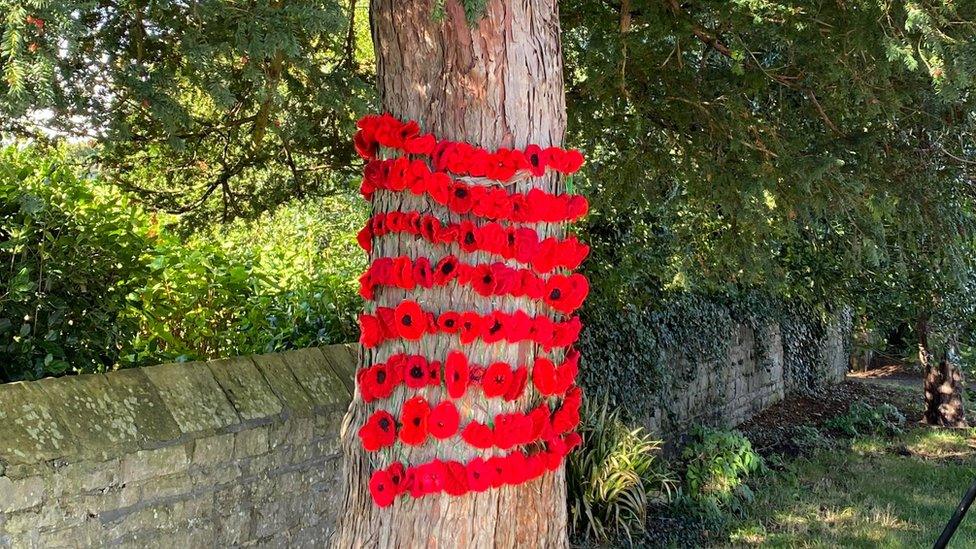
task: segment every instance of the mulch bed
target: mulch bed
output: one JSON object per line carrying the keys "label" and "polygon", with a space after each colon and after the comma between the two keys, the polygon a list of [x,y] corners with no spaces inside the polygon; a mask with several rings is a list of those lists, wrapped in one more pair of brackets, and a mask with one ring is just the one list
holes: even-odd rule
{"label": "mulch bed", "polygon": [[889,403],[898,408],[910,422],[916,421],[920,413],[921,386],[917,395],[888,386],[859,380],[848,379],[830,387],[815,395],[788,395],[786,399],[768,408],[738,427],[750,440],[758,452],[763,455],[778,454],[788,457],[795,457],[804,453],[807,448],[795,442],[796,436],[805,426],[823,429],[825,423],[831,419],[847,413],[853,402],[864,402],[873,405]]}

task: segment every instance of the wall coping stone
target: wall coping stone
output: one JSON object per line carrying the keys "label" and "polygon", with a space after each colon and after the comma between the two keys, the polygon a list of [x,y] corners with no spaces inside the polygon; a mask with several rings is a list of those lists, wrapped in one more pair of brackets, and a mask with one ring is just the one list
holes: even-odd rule
{"label": "wall coping stone", "polygon": [[131,453],[177,445],[221,433],[233,433],[286,416],[310,416],[319,411],[339,411],[348,406],[353,390],[358,344],[340,345],[204,362],[176,363],[97,374],[90,374],[0,385],[0,473],[13,479],[27,477],[33,469],[59,468],[79,461],[106,461]]}

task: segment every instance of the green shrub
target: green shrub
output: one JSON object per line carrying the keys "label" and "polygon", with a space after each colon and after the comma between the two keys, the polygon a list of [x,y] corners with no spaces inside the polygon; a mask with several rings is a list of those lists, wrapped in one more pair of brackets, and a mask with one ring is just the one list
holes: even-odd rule
{"label": "green shrub", "polygon": [[906,418],[896,407],[888,403],[875,406],[862,402],[856,402],[851,404],[846,414],[832,418],[825,423],[826,427],[836,430],[849,437],[868,436],[893,436],[901,434]]}
{"label": "green shrub", "polygon": [[102,371],[122,366],[139,366],[173,360],[207,359],[356,340],[355,315],[360,306],[355,282],[366,261],[354,238],[366,215],[364,202],[348,195],[290,203],[254,221],[215,226],[184,238],[172,229],[177,219],[149,214],[129,202],[123,193],[80,168],[85,150],[9,146],[0,149],[0,382],[76,372]]}
{"label": "green shrub", "polygon": [[138,325],[124,314],[127,294],[147,276],[149,267],[140,259],[150,244],[146,234],[148,217],[116,190],[102,184],[76,167],[83,159],[78,151],[12,146],[0,148],[0,382],[76,372],[102,371],[116,364]]}
{"label": "green shrub", "polygon": [[658,457],[660,445],[639,428],[631,429],[622,423],[616,412],[610,412],[606,402],[600,404],[588,403],[585,407],[579,432],[583,439],[582,448],[570,455],[567,465],[568,500],[571,528],[576,537],[604,541],[613,536],[625,536],[629,539],[645,527],[648,508],[652,503],[670,499],[676,484]]}
{"label": "green shrub", "polygon": [[752,501],[753,494],[746,483],[751,475],[764,469],[763,459],[753,449],[749,440],[740,432],[698,427],[691,431],[690,440],[682,447],[681,456],[684,466],[683,496],[693,509],[706,515],[719,515],[740,509],[743,501]]}
{"label": "green shrub", "polygon": [[365,258],[357,246],[354,235],[365,220],[365,208],[349,196],[291,203],[253,222],[240,221],[203,232],[184,240],[171,235],[161,238],[147,259],[153,270],[148,282],[130,295],[131,311],[141,328],[129,360],[141,364],[151,357],[155,360],[192,360],[275,351],[356,340],[355,316],[360,306],[355,281],[365,265]]}

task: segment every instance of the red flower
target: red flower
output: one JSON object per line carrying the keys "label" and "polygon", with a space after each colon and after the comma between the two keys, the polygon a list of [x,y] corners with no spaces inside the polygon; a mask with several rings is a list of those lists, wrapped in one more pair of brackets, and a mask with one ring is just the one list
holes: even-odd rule
{"label": "red flower", "polygon": [[397,333],[405,339],[412,340],[420,339],[427,329],[426,323],[427,317],[416,302],[411,300],[407,300],[400,303],[395,310],[395,322]]}
{"label": "red flower", "polygon": [[556,373],[556,388],[559,393],[564,393],[574,384],[578,373],[578,363],[579,353],[573,350],[568,353],[565,361],[558,369]]}
{"label": "red flower", "polygon": [[373,348],[383,341],[382,328],[379,321],[375,316],[367,314],[359,314],[360,331],[361,329],[360,343],[367,348]]}
{"label": "red flower", "polygon": [[440,386],[441,377],[440,375],[442,364],[440,361],[432,361],[428,363],[427,371],[428,377],[428,386]]}
{"label": "red flower", "polygon": [[410,154],[421,154],[425,155],[430,153],[433,149],[436,143],[436,140],[432,134],[424,134],[426,135],[412,137],[404,142],[404,151]]}
{"label": "red flower", "polygon": [[369,368],[363,378],[363,383],[372,398],[387,398],[391,395],[393,390],[400,380],[397,371],[390,368],[388,364],[380,363]]}
{"label": "red flower", "polygon": [[469,371],[467,357],[462,353],[458,351],[453,351],[448,354],[445,364],[445,381],[448,394],[452,399],[458,399],[464,396],[469,382]]}
{"label": "red flower", "polygon": [[425,257],[419,257],[414,262],[412,275],[416,284],[424,288],[431,288],[434,282],[432,266],[429,259]]}
{"label": "red flower", "polygon": [[396,440],[396,424],[392,415],[385,411],[381,410],[372,414],[366,423],[359,429],[358,433],[363,447],[366,451],[373,452],[390,445]]}
{"label": "red flower", "polygon": [[417,396],[406,401],[403,406],[401,416],[401,429],[399,435],[401,441],[406,444],[416,446],[424,443],[428,434],[428,420],[430,413],[430,406],[423,397]]}
{"label": "red flower", "polygon": [[404,379],[407,386],[414,389],[421,388],[428,385],[428,362],[423,356],[413,355],[407,358],[404,375]]}
{"label": "red flower", "polygon": [[495,427],[493,433],[494,444],[498,447],[504,449],[508,449],[518,444],[523,444],[529,442],[532,432],[532,420],[523,414],[519,413],[512,413],[508,414],[498,414],[495,418]]}
{"label": "red flower", "polygon": [[499,311],[495,311],[490,315],[486,317],[482,329],[481,339],[486,343],[494,343],[500,341],[506,337],[505,323],[508,318],[508,315]]}
{"label": "red flower", "polygon": [[414,483],[410,490],[413,497],[422,497],[423,495],[439,493],[443,490],[445,485],[446,469],[443,462],[436,459],[428,463],[419,466],[415,468],[415,474]]}
{"label": "red flower", "polygon": [[372,244],[373,232],[371,227],[367,225],[357,233],[357,241],[361,248],[369,254],[372,250]]}
{"label": "red flower", "polygon": [[445,463],[446,469],[444,491],[450,495],[459,496],[468,492],[468,477],[467,470],[464,465],[456,461],[450,461]]}
{"label": "red flower", "polygon": [[530,336],[532,340],[541,345],[546,349],[551,348],[554,329],[554,324],[552,320],[547,317],[539,316],[532,319],[532,324],[530,330]]}
{"label": "red flower", "polygon": [[546,358],[537,358],[534,363],[532,374],[533,383],[539,393],[545,396],[549,396],[557,394],[556,368],[552,361]]}
{"label": "red flower", "polygon": [[480,265],[473,270],[471,282],[472,286],[477,293],[483,296],[490,296],[495,293],[496,283],[494,274],[490,266],[486,265]]}
{"label": "red flower", "polygon": [[589,290],[587,278],[577,272],[569,276],[557,275],[552,276],[547,283],[544,296],[544,301],[555,310],[564,313],[570,313],[579,307],[584,300]]}
{"label": "red flower", "polygon": [[509,477],[508,466],[508,461],[506,457],[498,456],[493,456],[486,461],[487,465],[492,472],[491,485],[494,488],[498,488],[502,486],[506,483],[506,478]]}
{"label": "red flower", "polygon": [[513,375],[512,380],[504,395],[504,400],[509,401],[514,401],[521,396],[527,381],[527,369],[523,366],[513,371]]}
{"label": "red flower", "polygon": [[582,327],[580,319],[575,316],[568,321],[556,324],[553,332],[552,345],[556,347],[565,347],[571,345],[577,341]]}
{"label": "red flower", "polygon": [[458,273],[458,258],[452,255],[448,255],[440,260],[435,267],[433,276],[435,284],[439,285],[443,285],[457,277]]}
{"label": "red flower", "polygon": [[461,315],[452,311],[447,311],[440,315],[437,320],[437,325],[440,330],[446,333],[457,333],[461,328]]}
{"label": "red flower", "polygon": [[461,327],[460,332],[460,344],[466,344],[471,343],[481,336],[484,323],[483,318],[479,314],[469,311],[463,313],[460,318]]}
{"label": "red flower", "polygon": [[430,435],[438,439],[446,439],[452,437],[457,433],[460,419],[459,414],[453,402],[449,401],[443,401],[432,409],[428,421],[428,428]]}
{"label": "red flower", "polygon": [[490,398],[501,396],[505,394],[512,382],[513,375],[510,366],[503,362],[495,362],[488,367],[482,380],[481,384],[485,397]]}
{"label": "red flower", "polygon": [[483,458],[477,457],[470,461],[466,466],[467,474],[467,482],[469,489],[473,492],[483,492],[492,486],[494,478],[494,470]]}
{"label": "red flower", "polygon": [[388,507],[393,503],[397,495],[395,486],[391,480],[388,472],[383,470],[373,472],[369,484],[370,493],[375,504],[380,507]]}
{"label": "red flower", "polygon": [[471,421],[462,431],[462,438],[470,445],[476,448],[481,449],[491,448],[494,443],[494,436],[491,428],[477,421]]}
{"label": "red flower", "polygon": [[533,318],[521,310],[517,310],[506,318],[505,330],[506,332],[505,336],[508,341],[513,342],[523,341],[530,338],[533,324]]}
{"label": "red flower", "polygon": [[395,491],[395,495],[403,494],[406,490],[406,471],[404,466],[399,462],[395,462],[388,466],[385,470],[389,476],[392,485]]}
{"label": "red flower", "polygon": [[544,175],[546,170],[546,167],[542,153],[542,149],[537,145],[532,144],[526,147],[524,153],[529,165],[529,169],[533,176],[540,177]]}
{"label": "red flower", "polygon": [[465,214],[471,211],[473,203],[472,193],[466,184],[456,183],[449,187],[449,193],[448,204],[451,211],[461,214]]}

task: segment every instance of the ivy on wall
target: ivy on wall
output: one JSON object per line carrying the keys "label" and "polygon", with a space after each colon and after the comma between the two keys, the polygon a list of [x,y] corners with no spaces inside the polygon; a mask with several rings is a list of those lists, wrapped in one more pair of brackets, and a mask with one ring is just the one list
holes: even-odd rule
{"label": "ivy on wall", "polygon": [[613,306],[604,301],[595,301],[583,308],[585,328],[578,344],[582,354],[581,383],[588,394],[607,398],[611,407],[619,409],[623,417],[632,421],[643,421],[651,417],[656,409],[662,409],[666,415],[673,416],[679,411],[669,409],[676,404],[661,399],[663,387],[679,391],[688,387],[699,373],[699,368],[719,368],[728,360],[740,326],[746,326],[754,332],[754,356],[757,367],[770,368],[769,340],[777,332],[770,327],[779,326],[784,352],[784,371],[790,391],[809,392],[821,389],[827,374],[826,349],[831,322],[836,322],[849,331],[850,315],[845,309],[837,313],[811,306],[785,302],[756,292],[746,292],[733,296],[677,292],[643,308],[633,305]]}

